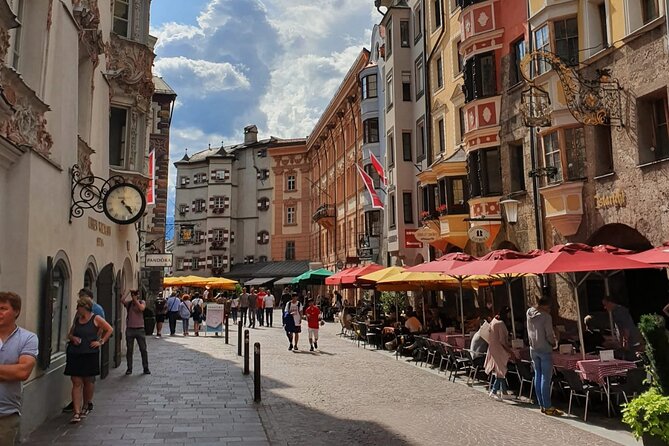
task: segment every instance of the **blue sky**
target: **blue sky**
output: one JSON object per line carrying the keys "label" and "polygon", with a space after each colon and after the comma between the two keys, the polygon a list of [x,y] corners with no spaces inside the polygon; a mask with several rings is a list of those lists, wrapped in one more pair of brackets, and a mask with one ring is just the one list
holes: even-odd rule
{"label": "blue sky", "polygon": [[[178,94],[171,130],[171,161],[182,158],[186,149],[191,153],[204,149],[209,145],[232,144],[243,140],[243,126],[254,124],[258,126],[261,139],[270,135],[286,138],[307,136],[362,48],[369,46],[372,26],[381,17],[375,9],[373,0],[153,0],[151,11],[151,33],[158,38],[154,72],[162,77]],[[168,216],[173,217],[174,184],[176,169],[171,165],[170,194]]]}

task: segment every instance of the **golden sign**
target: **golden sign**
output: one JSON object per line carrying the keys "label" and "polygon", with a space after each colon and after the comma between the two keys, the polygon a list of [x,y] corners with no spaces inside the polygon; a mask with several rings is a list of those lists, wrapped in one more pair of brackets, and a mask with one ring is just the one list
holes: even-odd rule
{"label": "golden sign", "polygon": [[605,209],[609,208],[614,207],[618,208],[626,206],[626,197],[625,192],[619,189],[615,189],[612,193],[604,194],[596,194],[595,197],[596,204],[595,205],[596,209]]}

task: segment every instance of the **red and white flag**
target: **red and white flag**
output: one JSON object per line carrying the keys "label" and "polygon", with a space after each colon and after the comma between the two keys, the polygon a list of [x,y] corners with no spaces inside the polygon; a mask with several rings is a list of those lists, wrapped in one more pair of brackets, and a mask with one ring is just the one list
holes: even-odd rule
{"label": "red and white flag", "polygon": [[387,186],[387,181],[383,167],[379,160],[378,160],[374,154],[370,152],[370,157],[372,165],[380,177],[382,182],[384,186]]}
{"label": "red and white flag", "polygon": [[380,199],[374,187],[373,180],[360,166],[356,164],[356,166],[370,196],[372,208],[375,209],[383,209],[384,207],[383,201]]}
{"label": "red and white flag", "polygon": [[146,205],[155,205],[155,149],[149,153],[148,164],[148,168],[149,184],[146,191]]}

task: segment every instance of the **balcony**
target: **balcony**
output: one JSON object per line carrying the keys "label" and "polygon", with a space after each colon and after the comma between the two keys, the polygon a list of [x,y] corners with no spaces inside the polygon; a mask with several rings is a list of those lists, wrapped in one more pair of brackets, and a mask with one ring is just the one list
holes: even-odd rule
{"label": "balcony", "polygon": [[329,230],[334,229],[336,211],[334,205],[330,204],[322,204],[315,212],[312,217],[312,221],[318,224],[322,227]]}
{"label": "balcony", "polygon": [[571,181],[555,185],[544,187],[539,190],[544,200],[546,218],[562,236],[571,236],[576,234],[582,220],[584,210],[583,205],[583,191],[584,181]]}
{"label": "balcony", "polygon": [[153,60],[155,55],[148,46],[131,40],[120,38],[112,32],[109,48],[109,54],[107,58],[107,78],[111,85],[114,96],[121,96],[131,99],[138,109],[146,113],[150,110],[151,102],[154,90],[152,71]]}

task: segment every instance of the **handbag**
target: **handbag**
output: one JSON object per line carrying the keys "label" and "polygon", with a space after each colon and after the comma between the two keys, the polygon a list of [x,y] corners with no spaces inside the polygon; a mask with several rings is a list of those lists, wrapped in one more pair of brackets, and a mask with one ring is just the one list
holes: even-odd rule
{"label": "handbag", "polygon": [[190,318],[191,314],[191,313],[186,304],[182,302],[179,307],[179,314],[182,319],[186,319]]}

